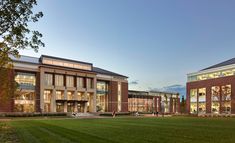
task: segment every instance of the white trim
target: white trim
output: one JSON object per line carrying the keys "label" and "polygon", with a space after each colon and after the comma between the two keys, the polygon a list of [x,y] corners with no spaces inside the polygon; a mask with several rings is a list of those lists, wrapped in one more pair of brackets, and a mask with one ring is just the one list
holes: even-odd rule
{"label": "white trim", "polygon": [[233,65],[229,65],[216,68],[209,69],[196,72],[186,74],[188,75],[186,76],[194,76],[202,74],[208,74],[206,73],[216,72],[220,71],[227,70],[235,68],[235,64],[231,64]]}

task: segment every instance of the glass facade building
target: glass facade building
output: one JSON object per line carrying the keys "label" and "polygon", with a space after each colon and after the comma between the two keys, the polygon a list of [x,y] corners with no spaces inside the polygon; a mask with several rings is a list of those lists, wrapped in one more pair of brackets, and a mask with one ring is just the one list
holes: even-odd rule
{"label": "glass facade building", "polygon": [[154,91],[147,92],[143,91],[134,91],[130,90],[128,94],[128,108],[130,112],[136,112],[149,113],[156,112],[170,114],[179,113],[180,111],[179,106],[180,108],[180,103],[179,94],[177,93],[162,92]]}

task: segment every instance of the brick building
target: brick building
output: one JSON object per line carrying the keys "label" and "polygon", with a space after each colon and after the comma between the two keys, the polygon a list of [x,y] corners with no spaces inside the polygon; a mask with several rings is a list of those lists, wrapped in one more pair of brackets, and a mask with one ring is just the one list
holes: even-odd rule
{"label": "brick building", "polygon": [[110,112],[114,111],[121,112],[128,112],[128,83],[127,79],[128,77],[96,67],[93,67],[93,64],[84,62],[43,55],[39,58],[24,56],[18,59],[13,58],[14,67],[13,72],[15,76],[13,76],[14,80],[18,83],[18,88],[13,97],[5,102],[0,103],[0,112]]}
{"label": "brick building", "polygon": [[212,66],[204,69],[197,72],[188,74],[187,91],[187,98],[186,100],[187,112],[191,114],[235,114],[235,58],[229,60]]}

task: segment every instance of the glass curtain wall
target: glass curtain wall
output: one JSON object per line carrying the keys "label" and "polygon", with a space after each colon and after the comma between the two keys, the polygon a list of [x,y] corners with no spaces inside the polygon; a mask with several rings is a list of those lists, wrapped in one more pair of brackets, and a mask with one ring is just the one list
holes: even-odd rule
{"label": "glass curtain wall", "polygon": [[96,100],[97,112],[103,112],[107,111],[108,107],[108,82],[102,81],[97,81],[97,91]]}
{"label": "glass curtain wall", "polygon": [[44,111],[46,112],[50,112],[50,107],[51,103],[52,93],[50,90],[45,90],[44,93]]}
{"label": "glass curtain wall", "polygon": [[14,102],[14,108],[15,112],[35,112],[35,91],[36,79],[36,75],[32,73],[17,72],[15,78],[16,83],[17,81],[18,86],[18,90],[16,93],[15,99]]}
{"label": "glass curtain wall", "polygon": [[128,98],[128,110],[131,112],[153,112],[153,107],[154,109],[153,105],[154,101],[154,97],[143,96],[135,95],[130,95]]}
{"label": "glass curtain wall", "polygon": [[35,92],[19,91],[21,92],[17,92],[15,98],[14,102],[15,106],[14,110],[16,111],[14,112],[35,112]]}

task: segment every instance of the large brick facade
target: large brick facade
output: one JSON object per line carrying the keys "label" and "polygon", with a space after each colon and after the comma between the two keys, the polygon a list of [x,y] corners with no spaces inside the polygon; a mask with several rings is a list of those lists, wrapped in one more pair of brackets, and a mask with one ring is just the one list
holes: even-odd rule
{"label": "large brick facade", "polygon": [[231,85],[231,113],[234,114],[235,114],[235,76],[226,76],[228,77],[224,77],[212,79],[198,81],[190,82],[187,83],[187,92],[186,107],[187,112],[190,113],[190,90],[193,89],[206,88],[206,113],[211,113],[211,87],[214,86],[218,86]]}
{"label": "large brick facade", "polygon": [[118,90],[118,82],[116,81],[110,81],[109,86],[108,102],[108,112],[117,111],[117,102],[118,96],[117,98]]}
{"label": "large brick facade", "polygon": [[128,112],[128,83],[123,83],[125,82],[121,83],[121,84],[122,93],[121,91],[122,96],[122,104],[121,108],[122,112]]}
{"label": "large brick facade", "polygon": [[[3,72],[4,73],[0,73],[1,74],[0,85],[0,112],[13,112],[14,108],[14,103],[12,98],[14,98],[14,90],[10,90],[10,89],[14,89],[15,84],[14,81],[14,70],[8,69],[7,72],[7,74],[3,68],[1,72]],[[8,92],[8,93],[6,92],[7,90]],[[7,80],[8,82],[5,81]],[[5,78],[6,77],[8,78]],[[9,87],[6,87],[7,86]],[[9,89],[6,89],[7,88]]]}

